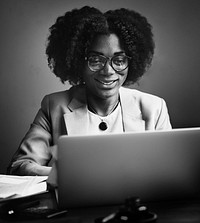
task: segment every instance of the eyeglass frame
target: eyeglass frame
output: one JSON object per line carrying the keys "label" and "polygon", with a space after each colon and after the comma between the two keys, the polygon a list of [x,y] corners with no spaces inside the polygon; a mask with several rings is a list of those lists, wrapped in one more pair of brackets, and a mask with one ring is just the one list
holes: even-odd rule
{"label": "eyeglass frame", "polygon": [[[85,60],[87,60],[87,64],[89,69],[93,72],[97,72],[103,69],[104,69],[104,68],[109,60],[109,63],[113,70],[117,72],[121,72],[128,68],[129,64],[129,59],[130,61],[132,57],[125,55],[120,55],[122,54],[116,55],[115,55],[112,57],[108,57],[104,55],[98,54],[92,54],[94,55],[87,56],[86,55]],[[93,56],[98,56],[102,57],[106,59],[106,61],[101,69],[97,70],[92,69],[89,65],[89,58]],[[114,68],[112,63],[113,59],[114,58],[118,56],[126,56],[124,57],[128,58],[128,62],[126,68],[125,68],[121,70],[117,70]]]}

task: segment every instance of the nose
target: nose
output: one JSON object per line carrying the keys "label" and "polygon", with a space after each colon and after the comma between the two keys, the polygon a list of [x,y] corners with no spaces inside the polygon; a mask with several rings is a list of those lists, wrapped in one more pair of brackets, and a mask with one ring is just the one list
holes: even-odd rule
{"label": "nose", "polygon": [[109,61],[107,61],[104,67],[103,72],[105,75],[111,75],[115,73],[115,71],[112,67]]}

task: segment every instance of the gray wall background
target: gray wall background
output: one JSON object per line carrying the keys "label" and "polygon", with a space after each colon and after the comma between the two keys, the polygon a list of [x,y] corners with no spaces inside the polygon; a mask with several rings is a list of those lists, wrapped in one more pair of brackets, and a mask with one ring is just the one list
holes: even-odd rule
{"label": "gray wall background", "polygon": [[11,157],[17,148],[22,138],[27,131],[36,113],[40,106],[40,103],[44,95],[55,91],[63,90],[70,87],[67,85],[62,85],[59,80],[50,71],[47,65],[45,53],[45,44],[48,33],[48,29],[55,21],[58,16],[62,15],[68,10],[86,5],[90,5],[105,10],[123,7],[137,10],[147,17],[154,28],[154,32],[156,44],[156,51],[152,67],[149,70],[136,88],[163,97],[167,102],[172,123],[174,128],[200,126],[200,101],[198,98],[200,94],[200,80],[199,76],[200,64],[200,0],[103,0],[98,1],[90,0],[75,0],[71,1],[65,0],[1,0],[0,3],[0,111],[0,173],[5,173],[6,168]]}

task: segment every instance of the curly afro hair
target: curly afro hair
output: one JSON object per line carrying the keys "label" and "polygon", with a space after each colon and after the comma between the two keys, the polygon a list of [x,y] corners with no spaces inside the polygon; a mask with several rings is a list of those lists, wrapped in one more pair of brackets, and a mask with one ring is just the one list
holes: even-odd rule
{"label": "curly afro hair", "polygon": [[55,75],[60,78],[62,82],[68,81],[72,85],[76,85],[83,84],[82,77],[82,72],[85,61],[85,55],[95,37],[100,34],[116,34],[120,40],[120,42],[124,48],[126,54],[131,57],[131,60],[129,66],[127,78],[124,85],[134,84],[145,72],[151,64],[154,52],[154,43],[151,25],[148,23],[147,19],[137,12],[123,8],[115,10],[110,10],[104,13],[93,7],[86,6],[79,9],[74,9],[57,18],[56,23],[49,28],[50,32],[47,43],[46,52],[49,66]]}

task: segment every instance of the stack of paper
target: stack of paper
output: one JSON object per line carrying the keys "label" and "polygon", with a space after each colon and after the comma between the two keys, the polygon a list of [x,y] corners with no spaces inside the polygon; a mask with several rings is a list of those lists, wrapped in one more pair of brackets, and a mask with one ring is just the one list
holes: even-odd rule
{"label": "stack of paper", "polygon": [[47,185],[46,181],[48,177],[49,176],[23,176],[5,175],[0,175],[0,200],[2,199],[6,199],[13,198],[22,197],[31,195],[46,191],[47,189]]}

